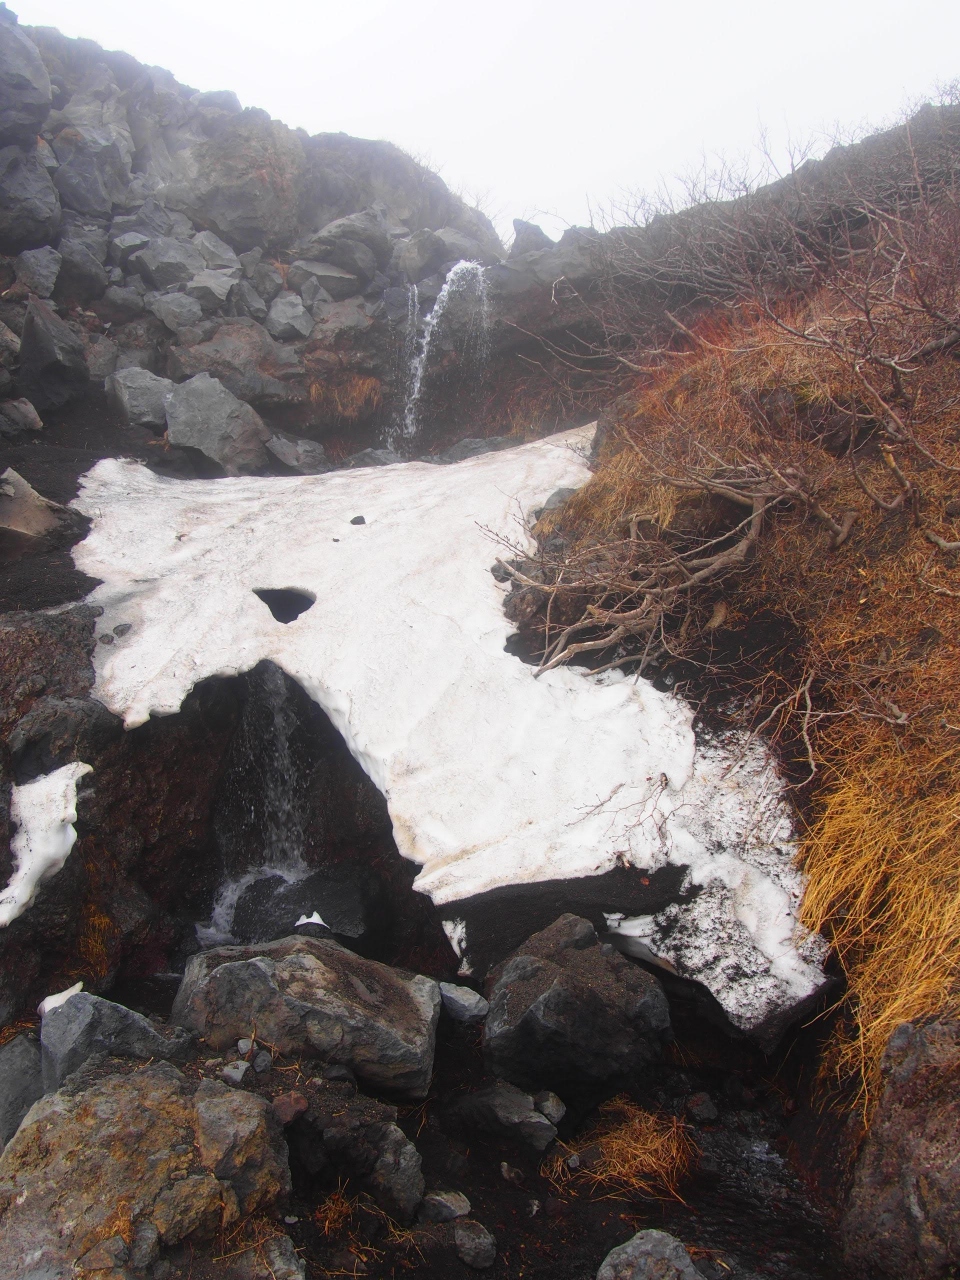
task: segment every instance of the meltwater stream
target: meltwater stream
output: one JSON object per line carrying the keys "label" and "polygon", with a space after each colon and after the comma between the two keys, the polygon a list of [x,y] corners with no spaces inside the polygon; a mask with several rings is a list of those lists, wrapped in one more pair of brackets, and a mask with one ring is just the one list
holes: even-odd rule
{"label": "meltwater stream", "polygon": [[224,881],[217,893],[209,925],[197,925],[197,936],[203,947],[231,941],[235,909],[244,889],[267,874],[279,875],[289,883],[296,883],[311,873],[304,859],[304,807],[302,803],[305,782],[292,746],[292,737],[298,725],[295,704],[283,670],[271,663],[264,663],[250,674],[250,696],[241,730],[244,748],[252,765],[256,791],[248,797],[244,815],[246,821],[257,829],[260,854],[255,865]]}
{"label": "meltwater stream", "polygon": [[489,305],[485,272],[481,263],[466,260],[457,263],[450,271],[431,311],[424,320],[422,332],[416,342],[416,332],[419,319],[417,285],[411,285],[407,332],[407,342],[411,349],[407,394],[400,426],[403,439],[412,440],[417,436],[419,402],[430,361],[431,349],[440,324],[452,302],[462,300],[470,310],[461,354],[465,364],[481,364],[486,356]]}

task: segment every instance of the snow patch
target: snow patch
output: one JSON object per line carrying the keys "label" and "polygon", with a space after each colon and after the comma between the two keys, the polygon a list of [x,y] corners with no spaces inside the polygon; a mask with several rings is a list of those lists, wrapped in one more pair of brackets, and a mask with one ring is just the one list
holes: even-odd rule
{"label": "snow patch", "polygon": [[[421,867],[415,886],[439,904],[454,903],[500,886],[601,874],[621,864],[652,871],[670,863],[685,867],[689,899],[653,919],[650,944],[685,974],[702,976],[734,1022],[747,1030],[815,991],[824,979],[796,921],[802,881],[792,864],[790,817],[772,764],[762,745],[735,741],[697,748],[689,707],[645,681],[560,667],[539,677],[503,649],[511,629],[502,609],[506,589],[490,573],[502,537],[531,547],[527,518],[557,488],[578,488],[590,475],[582,457],[592,430],[583,429],[445,467],[419,463],[301,477],[181,481],[157,476],[136,462],[104,459],[85,478],[76,506],[94,522],[90,534],[73,552],[78,569],[103,581],[88,599],[103,609],[98,630],[129,624],[123,643],[96,647],[96,696],[132,727],[154,714],[174,714],[193,685],[209,676],[239,674],[267,658],[285,670],[325,710],[388,803],[399,850]],[[279,624],[252,595],[253,589],[295,588],[313,595],[317,603],[290,623]]]}
{"label": "snow patch", "polygon": [[75,761],[26,784],[12,786],[10,814],[18,830],[9,844],[16,863],[9,882],[0,895],[0,927],[5,927],[31,904],[40,883],[57,873],[65,862],[76,840],[76,785],[79,778],[93,771],[91,765]]}
{"label": "snow patch", "polygon": [[42,1000],[38,1006],[38,1012],[42,1019],[53,1010],[61,1006],[73,996],[83,991],[84,985],[83,980],[67,989],[58,993],[49,995]]}
{"label": "snow patch", "polygon": [[312,924],[330,928],[320,916],[318,912],[314,911],[310,916],[305,915],[301,915],[294,927],[299,927],[303,925]]}

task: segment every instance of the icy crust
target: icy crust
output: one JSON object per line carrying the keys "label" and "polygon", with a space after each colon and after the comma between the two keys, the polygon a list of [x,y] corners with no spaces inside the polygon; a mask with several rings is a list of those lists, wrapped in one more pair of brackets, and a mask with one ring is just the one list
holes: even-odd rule
{"label": "icy crust", "polygon": [[17,829],[9,845],[16,863],[9,882],[0,895],[0,927],[5,927],[32,903],[39,884],[62,868],[76,840],[76,786],[79,778],[92,771],[90,765],[76,761],[28,783],[12,787],[10,814]]}
{"label": "icy crust", "polygon": [[[510,630],[502,608],[505,591],[488,572],[499,550],[491,534],[529,543],[524,517],[558,488],[579,487],[590,475],[581,455],[590,440],[589,428],[448,466],[415,463],[304,477],[180,481],[156,476],[136,462],[104,459],[86,476],[76,506],[94,522],[89,536],[73,550],[78,568],[103,582],[88,599],[104,609],[97,627],[112,643],[97,646],[96,696],[133,727],[153,713],[173,714],[199,679],[247,671],[265,658],[282,667],[326,711],[365,770],[387,798],[399,850],[422,867],[415,885],[439,904],[452,903],[503,885],[599,874],[622,862],[650,870],[672,861],[688,868],[710,910],[681,907],[669,939],[676,967],[703,974],[731,1018],[746,1029],[816,989],[823,977],[796,947],[799,884],[780,825],[775,843],[757,818],[757,806],[775,806],[781,790],[766,761],[758,776],[737,765],[735,750],[696,751],[689,708],[643,681],[589,677],[575,669],[557,669],[539,677],[503,649]],[[265,588],[307,591],[317,602],[289,624],[280,624],[253,592]],[[744,963],[743,937],[749,939],[749,975],[730,974],[726,959]],[[713,964],[702,957],[708,936],[725,957]]]}

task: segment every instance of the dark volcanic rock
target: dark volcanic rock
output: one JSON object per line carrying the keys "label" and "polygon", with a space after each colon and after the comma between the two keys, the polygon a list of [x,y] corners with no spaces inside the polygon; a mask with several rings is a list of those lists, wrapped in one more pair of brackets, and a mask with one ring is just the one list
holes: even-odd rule
{"label": "dark volcanic rock", "polygon": [[600,945],[591,922],[568,914],[543,931],[534,935],[491,976],[488,1013],[484,1033],[484,1052],[492,1072],[523,1087],[554,1089],[561,1096],[635,1072],[659,1056],[663,1038],[670,1028],[667,1000],[657,979],[607,946]]}
{"label": "dark volcanic rock", "polygon": [[174,384],[171,380],[158,377],[145,369],[130,366],[106,378],[105,390],[109,401],[116,407],[126,425],[142,425],[163,428],[166,423],[165,397],[173,390]]}
{"label": "dark volcanic rock", "polygon": [[930,1280],[951,1275],[960,1264],[960,1022],[942,1021],[923,1026],[905,1023],[892,1034],[881,1066],[887,1083],[858,1161],[854,1184],[841,1229],[845,1261],[853,1274],[866,1278],[895,1277],[905,1280]]}
{"label": "dark volcanic rock", "polygon": [[432,1074],[435,1031],[441,1002],[436,982],[421,976],[407,976],[384,965],[356,956],[332,940],[298,937],[253,947],[222,947],[191,957],[174,1006],[173,1019],[202,1035],[213,1048],[226,1048],[254,1028],[282,1052],[301,1053],[348,1066],[370,1085],[424,1098]]}
{"label": "dark volcanic rock", "polygon": [[274,1108],[294,1116],[288,1135],[291,1146],[307,1170],[314,1176],[325,1176],[329,1181],[344,1174],[354,1180],[391,1216],[404,1223],[410,1222],[423,1196],[424,1186],[420,1156],[413,1144],[396,1124],[396,1108],[363,1096],[348,1082],[314,1079],[296,1108],[283,1106],[285,1099],[279,1099]]}
{"label": "dark volcanic rock", "polygon": [[261,405],[297,404],[305,400],[304,371],[295,352],[274,340],[263,326],[251,321],[221,324],[210,339],[193,345],[172,347],[168,356],[168,372],[173,379],[183,380],[205,372],[217,379],[235,396],[242,400]]}
{"label": "dark volcanic rock", "polygon": [[369,906],[356,868],[345,867],[341,869],[319,870],[292,884],[277,874],[253,882],[241,893],[235,909],[232,928],[233,935],[244,943],[267,942],[292,935],[301,916],[319,914],[325,926],[347,944],[363,942],[371,927]]}
{"label": "dark volcanic rock", "polygon": [[174,388],[166,397],[167,435],[171,443],[197,448],[225,468],[228,474],[235,475],[262,469],[268,461],[264,446],[271,433],[253,408],[236,397],[216,379],[202,372]]}
{"label": "dark volcanic rock", "polygon": [[701,1280],[701,1273],[693,1264],[687,1250],[679,1240],[663,1231],[645,1230],[638,1233],[625,1243],[612,1250],[605,1258],[597,1274],[597,1280]]}
{"label": "dark volcanic rock", "polygon": [[30,1107],[43,1095],[40,1049],[35,1038],[26,1034],[20,1034],[0,1048],[0,1152],[13,1136]]}
{"label": "dark volcanic rock", "polygon": [[14,15],[4,8],[0,16],[0,147],[13,143],[25,146],[35,143],[37,135],[50,110],[52,98],[50,79],[36,46],[18,26]]}
{"label": "dark volcanic rock", "polygon": [[531,1147],[538,1152],[544,1151],[557,1136],[556,1128],[537,1107],[532,1096],[506,1082],[500,1081],[454,1100],[446,1110],[445,1119],[452,1128],[490,1134],[521,1146]]}
{"label": "dark volcanic rock", "polygon": [[192,1045],[193,1037],[176,1027],[165,1036],[145,1017],[129,1009],[86,992],[79,992],[45,1014],[41,1026],[42,1067],[45,1092],[57,1090],[64,1080],[95,1054],[146,1060],[157,1059],[181,1060]]}
{"label": "dark volcanic rock", "polygon": [[56,408],[83,394],[90,380],[82,341],[45,303],[32,299],[29,303],[21,339],[19,389],[40,411]]}
{"label": "dark volcanic rock", "polygon": [[59,198],[47,169],[40,161],[36,147],[24,149],[14,144],[0,149],[0,252],[11,253],[48,244],[53,238],[59,226],[61,213]]}

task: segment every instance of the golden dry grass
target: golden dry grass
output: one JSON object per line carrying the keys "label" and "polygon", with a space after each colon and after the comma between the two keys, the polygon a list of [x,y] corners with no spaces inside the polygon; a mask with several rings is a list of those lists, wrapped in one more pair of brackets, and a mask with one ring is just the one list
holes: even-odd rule
{"label": "golden dry grass", "polygon": [[571,1169],[568,1162],[574,1151],[566,1148],[545,1163],[544,1172],[558,1190],[577,1185],[594,1190],[631,1193],[654,1198],[679,1198],[679,1188],[698,1152],[684,1125],[675,1118],[645,1111],[627,1097],[618,1097],[601,1107],[601,1119],[597,1126],[583,1137],[578,1150],[591,1153],[579,1168]]}
{"label": "golden dry grass", "polygon": [[324,416],[346,422],[354,422],[377,409],[382,401],[382,384],[376,377],[360,375],[347,375],[336,380],[314,378],[309,381],[309,393],[311,404]]}
{"label": "golden dry grass", "polygon": [[[727,631],[742,630],[758,617],[779,618],[794,637],[789,659],[796,671],[784,676],[784,652],[740,680],[738,711],[789,754],[799,747],[797,671],[812,681],[814,714],[804,722],[814,777],[806,792],[807,825],[799,858],[807,879],[804,921],[830,938],[848,981],[849,1014],[828,1056],[829,1067],[858,1085],[865,1108],[875,1094],[882,1050],[890,1033],[901,1021],[960,1015],[960,558],[930,541],[960,542],[960,363],[952,354],[912,363],[900,407],[916,443],[882,449],[869,439],[880,413],[849,366],[833,352],[795,339],[769,318],[742,314],[701,323],[687,349],[650,377],[638,379],[619,405],[616,430],[591,482],[541,526],[561,531],[578,556],[625,554],[631,518],[674,546],[693,530],[700,538],[715,533],[717,504],[668,483],[705,466],[733,466],[763,456],[776,468],[806,475],[829,512],[857,511],[852,533],[839,549],[802,504],[782,505],[767,518],[754,556],[744,570],[693,601],[679,642],[704,642],[719,598]],[[788,325],[824,332],[850,322],[845,300],[826,290],[785,316]],[[862,487],[891,504],[900,490],[892,462],[914,486],[911,503],[886,511]],[[851,451],[842,435],[852,421],[867,439]]]}
{"label": "golden dry grass", "polygon": [[325,1236],[332,1237],[339,1235],[346,1227],[356,1212],[358,1202],[356,1197],[351,1198],[346,1195],[342,1183],[335,1190],[327,1196],[314,1212],[313,1217],[314,1223]]}

